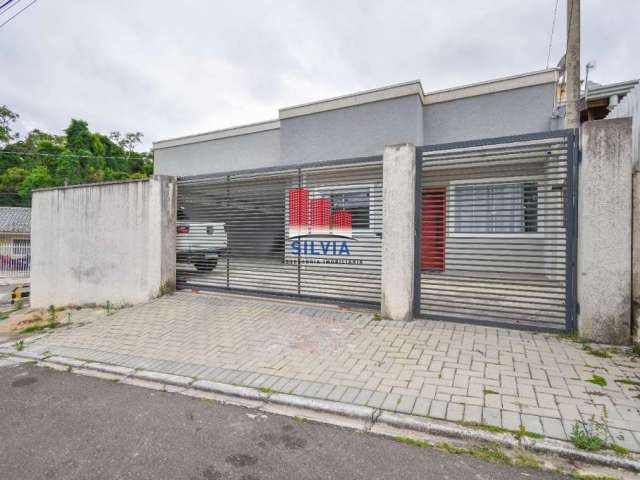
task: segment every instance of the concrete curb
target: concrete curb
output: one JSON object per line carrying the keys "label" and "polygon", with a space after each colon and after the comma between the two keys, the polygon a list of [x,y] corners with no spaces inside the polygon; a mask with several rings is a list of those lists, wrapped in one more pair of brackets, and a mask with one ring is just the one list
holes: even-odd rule
{"label": "concrete curb", "polygon": [[372,426],[379,424],[449,438],[495,444],[509,448],[516,448],[522,446],[538,453],[556,455],[564,458],[633,471],[640,472],[640,461],[615,455],[587,452],[576,448],[567,442],[547,439],[537,440],[525,437],[518,440],[509,434],[489,432],[462,426],[449,422],[439,421],[427,418],[379,410],[369,407],[280,393],[264,392],[258,389],[150,371],[137,371],[130,368],[96,362],[87,362],[67,357],[27,352],[16,352],[6,355],[23,361],[28,360],[40,360],[42,366],[49,364],[71,367],[73,372],[77,370],[98,372],[112,379],[116,377],[123,381],[135,379],[142,386],[147,383],[162,386],[180,387],[272,404],[288,406],[350,418],[369,421]]}
{"label": "concrete curb", "polygon": [[376,410],[370,407],[361,406],[350,404],[302,397],[288,394],[274,393],[269,396],[266,401],[272,403],[294,407],[303,408],[316,411],[365,420],[369,420],[373,423],[375,419]]}

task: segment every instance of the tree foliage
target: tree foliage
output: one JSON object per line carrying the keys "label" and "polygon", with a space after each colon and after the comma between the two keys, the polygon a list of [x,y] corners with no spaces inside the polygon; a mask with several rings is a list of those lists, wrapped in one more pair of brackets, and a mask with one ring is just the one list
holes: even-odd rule
{"label": "tree foliage", "polygon": [[115,131],[107,135],[91,131],[86,121],[72,118],[63,135],[55,135],[35,129],[21,139],[18,133],[13,131],[13,124],[20,117],[6,106],[0,106],[0,205],[11,206],[30,206],[32,190],[39,188],[116,180],[145,178],[153,173],[153,159],[151,153],[135,151],[136,147],[142,142],[143,134],[139,132],[122,133]]}

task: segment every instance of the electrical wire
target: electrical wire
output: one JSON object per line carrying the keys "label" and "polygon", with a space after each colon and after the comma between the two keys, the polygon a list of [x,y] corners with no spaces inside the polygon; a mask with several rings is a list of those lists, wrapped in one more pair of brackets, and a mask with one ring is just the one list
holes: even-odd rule
{"label": "electrical wire", "polygon": [[[18,3],[21,1],[19,0],[7,0],[1,5],[0,6],[0,11],[1,11],[8,5],[13,3],[14,4],[10,6],[4,11],[6,12]],[[4,13],[5,12],[0,12],[0,13]]]}
{"label": "electrical wire", "polygon": [[[131,159],[131,155],[127,156],[126,155],[118,156],[89,155],[81,155],[69,153],[52,154],[50,153],[43,153],[35,151],[26,151],[0,150],[0,155],[5,154],[10,154],[22,156],[23,155],[32,155],[50,157],[59,157],[66,156],[64,157],[85,158],[91,158],[114,159]],[[146,152],[135,152],[135,151],[131,153],[146,156],[150,153]]]}
{"label": "electrical wire", "polygon": [[7,20],[0,24],[0,28],[1,28],[7,24],[21,13],[38,1],[36,0],[32,0],[31,2],[8,19]]}
{"label": "electrical wire", "polygon": [[555,5],[553,17],[549,43],[548,54],[547,59],[546,66],[547,70],[549,67],[551,55],[553,38],[555,29],[556,20],[559,1],[560,0],[556,0]]}

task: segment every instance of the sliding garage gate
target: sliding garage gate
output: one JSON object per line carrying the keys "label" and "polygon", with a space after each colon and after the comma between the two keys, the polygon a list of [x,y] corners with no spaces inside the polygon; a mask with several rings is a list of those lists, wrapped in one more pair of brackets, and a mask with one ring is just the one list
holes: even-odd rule
{"label": "sliding garage gate", "polygon": [[350,303],[379,304],[381,281],[382,187],[382,161],[380,157],[325,163],[285,169],[265,169],[210,176],[185,177],[178,179],[177,282],[179,288],[202,289],[218,289],[325,299]]}
{"label": "sliding garage gate", "polygon": [[416,281],[419,286],[416,308],[420,315],[429,318],[481,323],[518,324],[536,328],[574,329],[575,325],[575,254],[577,149],[574,131],[559,131],[474,142],[418,147],[419,185],[417,212],[418,266]]}

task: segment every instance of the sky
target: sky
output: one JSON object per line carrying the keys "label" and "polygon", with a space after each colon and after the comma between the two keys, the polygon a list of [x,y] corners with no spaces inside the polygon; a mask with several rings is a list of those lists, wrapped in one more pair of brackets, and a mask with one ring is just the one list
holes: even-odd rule
{"label": "sky", "polygon": [[[279,108],[391,84],[420,79],[426,92],[546,68],[556,0],[270,0],[181,0],[39,0],[0,29],[0,102],[21,115],[16,129],[24,133],[35,128],[59,134],[73,117],[87,120],[91,129],[107,133],[114,130],[144,132],[144,149],[153,141],[277,118]],[[598,65],[589,78],[602,84],[640,77],[640,0],[582,0],[582,64],[595,59]],[[564,53],[566,0],[559,0],[549,65],[555,66]],[[0,18],[0,24],[31,1],[23,0]]]}

